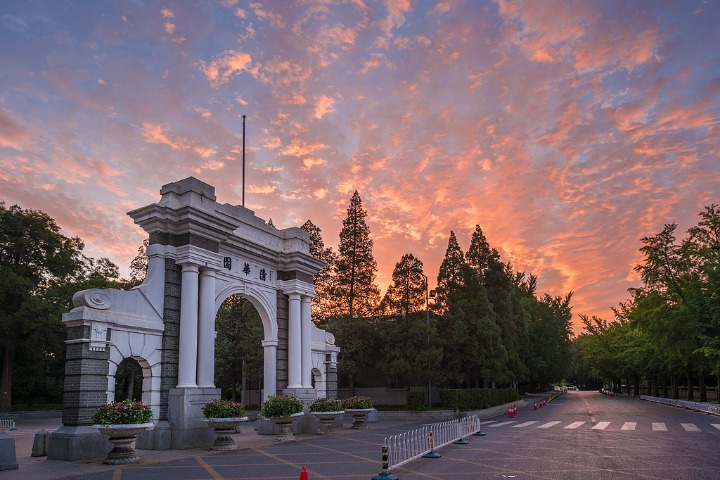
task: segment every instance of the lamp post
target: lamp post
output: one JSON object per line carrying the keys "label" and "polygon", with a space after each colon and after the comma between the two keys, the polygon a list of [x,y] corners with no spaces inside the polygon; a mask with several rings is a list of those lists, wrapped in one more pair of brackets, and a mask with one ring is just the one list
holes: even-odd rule
{"label": "lamp post", "polygon": [[[428,349],[430,346],[430,333],[429,298],[429,286],[428,277],[425,275],[420,267],[416,265],[410,268],[412,272],[420,274],[424,278],[426,289],[426,322],[428,326]],[[429,355],[428,362],[428,405],[431,409],[432,405],[431,388],[430,357]]]}

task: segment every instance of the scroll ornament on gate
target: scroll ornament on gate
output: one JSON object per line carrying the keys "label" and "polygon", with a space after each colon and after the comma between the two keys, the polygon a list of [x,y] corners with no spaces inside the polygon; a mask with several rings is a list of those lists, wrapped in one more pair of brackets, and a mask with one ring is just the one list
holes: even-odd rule
{"label": "scroll ornament on gate", "polygon": [[73,303],[75,307],[80,307],[84,306],[95,309],[103,310],[110,309],[112,302],[109,294],[99,289],[89,289],[87,290],[79,291],[73,295]]}

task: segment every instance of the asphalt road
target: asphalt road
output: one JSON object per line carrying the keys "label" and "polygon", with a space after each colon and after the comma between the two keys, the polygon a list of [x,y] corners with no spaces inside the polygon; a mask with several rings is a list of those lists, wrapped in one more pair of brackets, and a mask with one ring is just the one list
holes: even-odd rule
{"label": "asphalt road", "polygon": [[486,436],[472,439],[464,446],[451,445],[438,451],[444,456],[440,459],[421,459],[394,470],[393,474],[402,480],[423,479],[463,480],[468,479],[615,479],[720,479],[720,418],[704,414],[648,402],[629,397],[609,397],[596,392],[569,392],[545,407],[534,411],[532,404],[519,410],[516,418],[499,417],[482,423]]}

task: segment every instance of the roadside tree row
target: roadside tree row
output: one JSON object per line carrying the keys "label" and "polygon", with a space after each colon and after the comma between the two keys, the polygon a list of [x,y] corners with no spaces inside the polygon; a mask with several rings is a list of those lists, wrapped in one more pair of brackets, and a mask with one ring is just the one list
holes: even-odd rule
{"label": "roadside tree row", "polygon": [[611,322],[595,317],[581,317],[587,331],[578,340],[586,362],[592,369],[593,375],[619,386],[625,381],[638,395],[642,383],[647,394],[678,398],[680,385],[687,385],[688,399],[695,400],[694,387],[699,386],[699,401],[707,401],[706,385],[708,378],[720,377],[720,209],[715,205],[709,205],[699,214],[700,220],[680,241],[676,237],[677,223],[666,224],[659,234],[643,238],[641,247],[642,261],[635,269],[639,272],[643,283],[642,287],[629,290],[630,298],[614,309],[615,317]]}

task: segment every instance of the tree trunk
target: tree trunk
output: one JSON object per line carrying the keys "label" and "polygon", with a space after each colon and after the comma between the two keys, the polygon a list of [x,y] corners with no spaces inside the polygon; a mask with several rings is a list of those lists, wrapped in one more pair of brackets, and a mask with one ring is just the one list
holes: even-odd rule
{"label": "tree trunk", "polygon": [[700,397],[699,401],[702,402],[707,402],[707,390],[705,378],[703,373],[699,373],[699,379]]}
{"label": "tree trunk", "polygon": [[128,365],[127,374],[127,400],[134,401],[134,394],[135,378],[136,370],[135,365],[131,360]]}
{"label": "tree trunk", "polygon": [[688,389],[687,398],[688,401],[694,401],[694,387],[693,382],[692,373],[689,371],[687,375],[687,385]]}
{"label": "tree trunk", "polygon": [[12,411],[12,378],[14,355],[14,345],[9,345],[3,348],[3,356],[2,371],[0,379],[0,412],[7,412]]}
{"label": "tree trunk", "polygon": [[634,375],[633,395],[638,396],[640,395],[640,376],[638,375]]}
{"label": "tree trunk", "polygon": [[679,399],[679,386],[677,382],[677,378],[676,374],[671,374],[670,379],[671,383],[672,397],[674,399]]}

